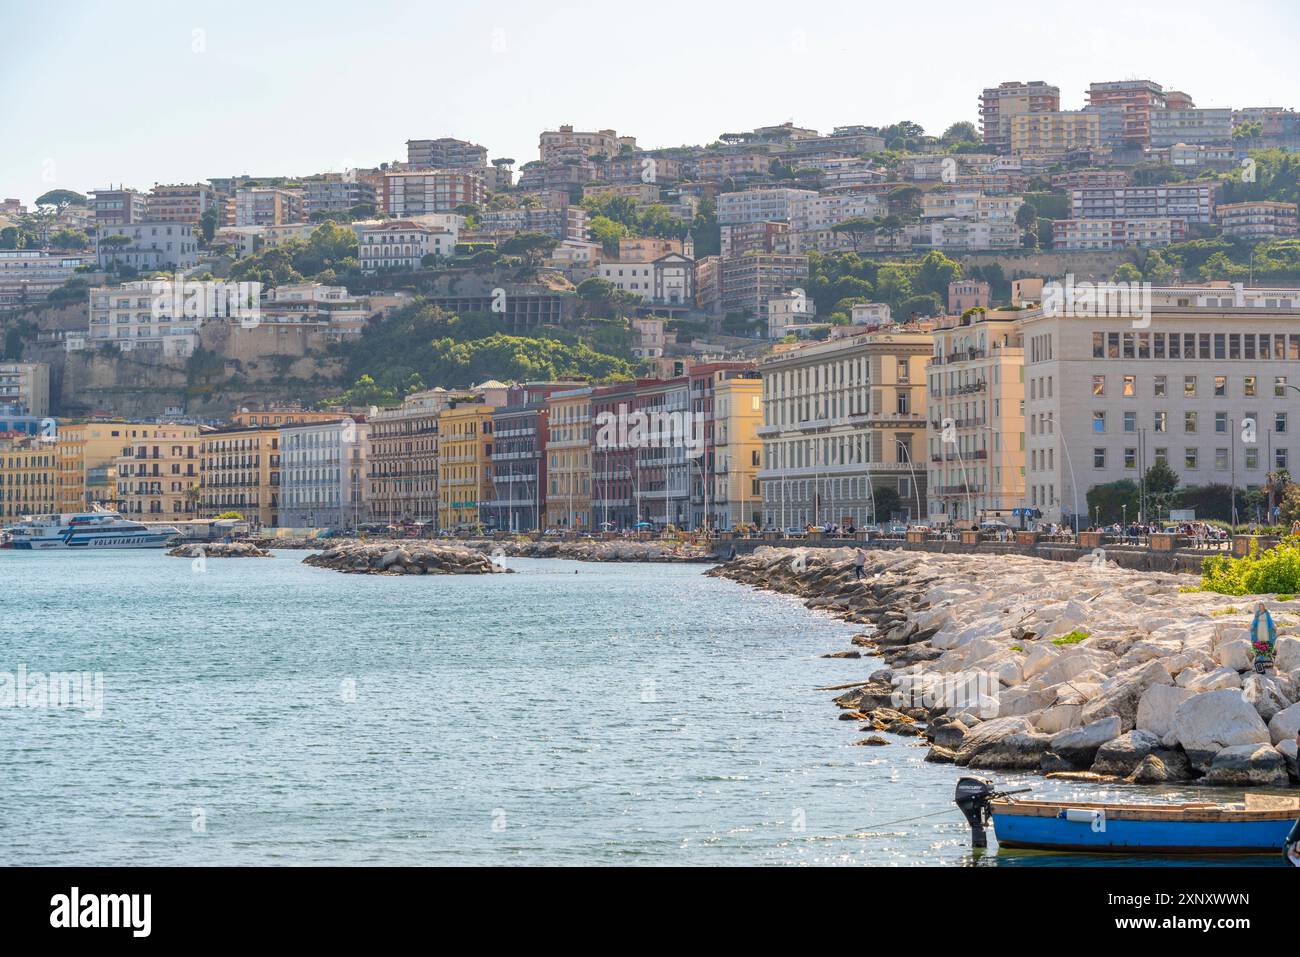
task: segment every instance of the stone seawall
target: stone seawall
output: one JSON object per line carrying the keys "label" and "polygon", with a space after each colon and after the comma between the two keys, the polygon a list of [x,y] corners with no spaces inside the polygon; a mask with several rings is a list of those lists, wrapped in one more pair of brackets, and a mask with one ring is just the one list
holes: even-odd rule
{"label": "stone seawall", "polygon": [[[1238,598],[1191,590],[1198,580],[1189,575],[1129,570],[1090,554],[1072,562],[1020,555],[897,549],[869,551],[862,579],[854,575],[852,548],[760,548],[706,573],[801,598],[807,606],[870,627],[851,642],[880,660],[867,665],[861,681],[822,690],[843,692],[835,699],[843,720],[860,722],[861,730],[928,740],[928,761],[1148,784],[1189,781],[1235,786],[1289,787],[1297,778],[1296,749],[1300,718],[1300,602],[1269,596]],[[1268,606],[1279,630],[1276,669],[1256,674],[1247,629],[1257,600]],[[887,744],[889,739],[874,735],[858,743]],[[834,657],[858,657],[860,650],[837,653]]]}
{"label": "stone seawall", "polygon": [[[1074,562],[1094,556],[1095,550],[1072,544],[1043,542],[1030,545],[1022,545],[1012,542],[985,542],[969,544],[958,541],[940,541],[908,542],[900,540],[874,540],[866,544],[832,539],[823,542],[794,539],[767,541],[755,539],[739,539],[732,541],[716,541],[712,543],[713,555],[720,560],[727,560],[733,547],[738,556],[750,555],[760,548],[807,548],[815,551],[853,548],[860,544],[874,551],[904,551],[954,555],[1016,555],[1065,562]],[[1122,568],[1138,571],[1199,574],[1205,557],[1227,553],[1189,550],[1158,552],[1141,546],[1123,545],[1103,547],[1104,560]]]}

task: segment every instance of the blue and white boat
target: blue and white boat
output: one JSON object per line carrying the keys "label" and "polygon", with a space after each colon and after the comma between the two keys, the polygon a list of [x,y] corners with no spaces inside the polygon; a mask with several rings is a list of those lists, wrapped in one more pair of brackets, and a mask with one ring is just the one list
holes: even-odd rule
{"label": "blue and white boat", "polygon": [[7,528],[9,547],[18,550],[129,548],[161,548],[180,535],[179,529],[168,525],[149,525],[123,518],[119,513],[102,510],[91,512],[32,516]]}
{"label": "blue and white boat", "polygon": [[1285,854],[1292,863],[1300,864],[1297,848],[1300,836],[1300,797],[1247,794],[1240,803],[1103,803],[1047,801],[1017,798],[1013,792],[997,792],[986,778],[963,777],[958,783],[956,801],[972,826],[972,846],[987,846],[983,828],[991,821],[998,847],[1059,851],[1114,852],[1145,854]]}

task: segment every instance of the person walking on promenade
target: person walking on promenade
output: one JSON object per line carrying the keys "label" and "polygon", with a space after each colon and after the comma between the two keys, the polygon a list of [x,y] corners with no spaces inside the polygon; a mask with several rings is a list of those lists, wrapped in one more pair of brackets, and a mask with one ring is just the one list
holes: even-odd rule
{"label": "person walking on promenade", "polygon": [[861,547],[857,547],[854,554],[853,561],[855,580],[859,580],[863,577],[866,558],[866,553]]}

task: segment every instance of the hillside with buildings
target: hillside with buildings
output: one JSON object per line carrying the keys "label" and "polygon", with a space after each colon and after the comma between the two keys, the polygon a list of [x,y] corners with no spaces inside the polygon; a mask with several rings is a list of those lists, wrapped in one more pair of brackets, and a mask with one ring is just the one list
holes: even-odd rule
{"label": "hillside with buildings", "polygon": [[[720,133],[712,143],[656,148],[614,130],[544,129],[535,159],[492,158],[486,146],[445,136],[408,139],[401,156],[365,169],[216,177],[190,183],[50,190],[29,207],[15,198],[0,203],[0,389],[8,438],[30,470],[55,445],[60,466],[40,500],[9,500],[6,518],[38,506],[112,501],[133,512],[187,516],[248,507],[270,528],[423,520],[447,528],[788,525],[1106,519],[1113,506],[1151,517],[1147,475],[1162,478],[1157,512],[1175,502],[1164,471],[1202,512],[1277,520],[1287,486],[1300,300],[1299,117],[1290,107],[1206,108],[1152,80],[1096,81],[1070,109],[1051,83],[1006,81],[981,90],[978,123],[960,119],[936,135],[908,121],[817,130],[788,123]],[[597,439],[599,421],[680,416],[703,423],[698,453]],[[318,461],[335,462],[329,488],[318,487]],[[1257,440],[1248,448],[1233,439],[1247,422]]]}

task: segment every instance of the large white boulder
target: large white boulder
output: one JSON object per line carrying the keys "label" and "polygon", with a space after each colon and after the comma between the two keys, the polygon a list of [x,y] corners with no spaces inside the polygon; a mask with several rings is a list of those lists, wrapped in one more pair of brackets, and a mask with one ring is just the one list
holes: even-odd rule
{"label": "large white boulder", "polygon": [[1057,647],[1048,643],[1039,642],[1030,647],[1022,667],[1023,673],[1026,680],[1032,679],[1044,671],[1060,655]]}
{"label": "large white boulder", "polygon": [[[1252,673],[1243,678],[1242,691],[1243,697],[1256,708],[1263,720],[1267,722],[1277,714],[1293,703],[1284,690],[1281,683],[1271,676]],[[1285,683],[1290,684],[1288,677]]]}
{"label": "large white boulder", "polygon": [[1187,689],[1158,683],[1148,686],[1139,701],[1135,722],[1136,728],[1149,731],[1163,738],[1169,731],[1173,716],[1179,705],[1195,693]]}
{"label": "large white boulder", "polygon": [[1122,732],[1120,717],[1112,715],[1090,724],[1064,731],[1053,736],[1050,742],[1050,750],[1071,764],[1083,768],[1091,766],[1099,748],[1108,742],[1119,737]]}
{"label": "large white boulder", "polygon": [[1238,690],[1222,689],[1194,695],[1178,706],[1170,723],[1170,734],[1183,748],[1194,768],[1207,772],[1217,753],[1225,747],[1248,744],[1271,744],[1269,730],[1254,707],[1244,699]]}
{"label": "large white boulder", "polygon": [[1300,668],[1300,639],[1293,636],[1286,635],[1278,637],[1275,649],[1276,668],[1282,672],[1292,672]]}
{"label": "large white boulder", "polygon": [[1220,690],[1238,689],[1241,685],[1241,678],[1237,671],[1228,667],[1222,667],[1202,675],[1187,683],[1185,687],[1197,694]]}
{"label": "large white boulder", "polygon": [[1214,756],[1208,772],[1202,780],[1209,785],[1285,787],[1289,784],[1289,778],[1285,756],[1269,744],[1241,744],[1223,748]]}
{"label": "large white boulder", "polygon": [[1239,638],[1221,642],[1216,649],[1216,657],[1220,665],[1238,672],[1245,671],[1251,667],[1253,659],[1251,646],[1248,640]]}
{"label": "large white boulder", "polygon": [[1111,679],[1102,685],[1101,693],[1084,707],[1082,719],[1085,724],[1113,715],[1120,717],[1125,731],[1130,730],[1135,726],[1136,716],[1140,699],[1148,687],[1154,684],[1173,685],[1173,680],[1163,662],[1157,658]]}
{"label": "large white boulder", "polygon": [[981,753],[993,747],[1003,739],[1013,735],[1033,733],[1033,726],[1026,718],[1017,716],[992,718],[977,725],[966,734],[958,751],[956,763],[964,765]]}
{"label": "large white boulder", "polygon": [[1300,702],[1278,712],[1270,719],[1267,727],[1270,734],[1272,743],[1276,745],[1287,740],[1295,740],[1297,735],[1300,731]]}
{"label": "large white boulder", "polygon": [[1033,722],[1039,731],[1050,734],[1055,734],[1080,726],[1081,722],[1082,705],[1074,704],[1063,704],[1059,703],[1043,710],[1033,717]]}

